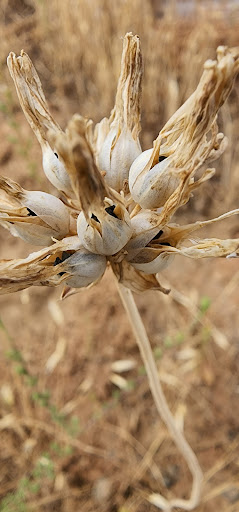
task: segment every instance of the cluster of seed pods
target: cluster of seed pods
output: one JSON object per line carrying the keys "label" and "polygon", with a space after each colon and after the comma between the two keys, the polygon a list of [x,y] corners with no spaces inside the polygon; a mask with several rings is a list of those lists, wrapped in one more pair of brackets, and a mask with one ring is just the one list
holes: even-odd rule
{"label": "cluster of seed pods", "polygon": [[[11,52],[8,58],[8,66],[24,113],[41,146],[43,171],[57,191],[57,197],[41,191],[28,192],[9,178],[0,177],[0,224],[12,233],[27,242],[45,248],[31,254],[26,258],[0,262],[0,293],[15,291],[34,285],[54,286],[64,282],[64,297],[74,289],[87,286],[98,281],[109,263],[118,280],[133,291],[141,291],[152,288],[164,291],[159,282],[159,273],[171,264],[175,256],[182,255],[193,258],[237,255],[239,240],[191,239],[191,233],[206,225],[238,213],[236,209],[215,219],[182,226],[172,223],[172,218],[177,209],[189,200],[194,190],[213,176],[215,170],[207,167],[207,163],[219,157],[225,149],[227,141],[223,134],[218,132],[217,113],[230,91],[239,67],[239,49],[218,48],[216,61],[206,61],[200,82],[196,90],[163,127],[152,147],[143,152],[139,141],[141,104],[142,62],[139,38],[129,33],[124,37],[121,69],[114,107],[109,118],[105,118],[95,126],[91,120],[75,115],[69,122],[64,132],[50,114],[38,75],[28,55],[23,51],[19,57]],[[197,180],[196,173],[204,165],[204,171]]]}

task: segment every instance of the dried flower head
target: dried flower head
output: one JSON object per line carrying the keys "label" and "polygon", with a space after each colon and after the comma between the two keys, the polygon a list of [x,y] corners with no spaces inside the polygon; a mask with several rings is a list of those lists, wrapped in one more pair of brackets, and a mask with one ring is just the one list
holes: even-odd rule
{"label": "dried flower head", "polygon": [[103,275],[108,260],[119,282],[132,290],[158,289],[168,293],[158,282],[158,273],[169,265],[178,254],[191,258],[220,257],[238,253],[239,240],[192,239],[192,233],[207,225],[239,213],[237,209],[209,221],[180,226],[172,223],[172,218],[177,209],[188,201],[194,190],[214,175],[214,169],[208,169],[196,180],[196,173],[201,166],[218,158],[225,149],[227,141],[223,134],[218,132],[217,113],[230,92],[239,67],[239,50],[218,47],[216,61],[207,61],[200,81],[195,91],[163,127],[154,143],[153,148],[142,152],[139,141],[141,97],[142,61],[139,38],[129,33],[124,38],[121,69],[114,107],[109,118],[105,118],[93,128],[93,122],[78,115],[73,116],[64,132],[50,114],[38,75],[28,55],[23,50],[18,58],[11,52],[8,58],[8,65],[24,113],[41,146],[43,157],[43,168],[47,177],[60,193],[59,199],[43,192],[28,192],[7,178],[0,177],[0,223],[13,234],[28,242],[48,247],[24,259],[0,262],[0,293],[6,293],[34,285],[54,286],[64,282],[68,287],[83,287],[95,282]]}
{"label": "dried flower head", "polygon": [[202,484],[202,472],[195,456],[175,422],[169,410],[161,388],[149,341],[132,296],[131,290],[138,292],[153,289],[168,293],[160,284],[158,278],[160,271],[168,267],[177,254],[195,259],[211,257],[237,257],[239,250],[239,239],[195,239],[194,233],[205,226],[239,213],[239,208],[213,219],[180,226],[172,222],[173,215],[183,205],[188,202],[194,191],[213,176],[215,169],[207,168],[196,180],[196,174],[201,166],[219,158],[228,142],[222,133],[218,133],[217,113],[230,92],[239,67],[239,48],[218,47],[216,61],[207,61],[200,81],[195,91],[163,127],[151,148],[142,153],[139,140],[141,96],[142,62],[139,38],[128,33],[124,39],[121,69],[114,107],[109,118],[105,118],[94,127],[92,121],[75,114],[63,132],[50,114],[38,75],[29,57],[22,51],[19,57],[10,52],[8,64],[23,111],[41,146],[44,173],[58,191],[59,197],[37,191],[30,193],[8,178],[0,177],[0,223],[13,234],[28,242],[45,247],[24,259],[0,260],[0,294],[18,291],[31,286],[56,286],[64,283],[62,298],[97,282],[103,276],[108,262],[118,280],[120,296],[130,319],[141,353],[156,406],[188,464],[193,477],[192,492],[189,500],[173,499],[169,501],[154,493],[148,500],[167,512],[176,507],[191,511],[199,502]]}

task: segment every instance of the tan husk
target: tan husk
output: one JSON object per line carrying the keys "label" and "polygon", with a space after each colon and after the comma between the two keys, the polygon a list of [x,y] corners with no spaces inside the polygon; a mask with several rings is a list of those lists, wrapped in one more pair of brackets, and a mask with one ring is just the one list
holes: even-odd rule
{"label": "tan husk", "polygon": [[118,83],[116,95],[115,106],[109,120],[111,124],[115,121],[125,125],[130,131],[134,139],[136,140],[141,129],[140,121],[141,105],[142,83],[143,66],[142,65],[142,57],[139,37],[135,36],[131,33],[127,33],[124,37],[121,65],[121,71]]}
{"label": "tan husk", "polygon": [[149,290],[156,290],[160,291],[165,294],[167,294],[171,291],[161,286],[156,276],[152,274],[146,274],[136,269],[130,264],[125,260],[120,261],[122,262],[117,262],[112,259],[111,264],[113,270],[119,282],[126,287],[137,293],[143,292]]}
{"label": "tan husk", "polygon": [[155,243],[169,242],[171,246],[172,245],[176,246],[180,242],[188,238],[194,232],[207,226],[228,218],[235,215],[239,215],[239,209],[236,209],[225,213],[215,218],[204,221],[197,221],[191,224],[183,225],[170,224],[165,227],[164,231],[160,237],[159,241],[156,240]]}
{"label": "tan husk", "polygon": [[69,234],[70,228],[70,217],[68,209],[59,199],[52,195],[39,191],[26,191],[18,184],[9,178],[0,176],[0,224],[10,230],[13,235],[18,236],[27,242],[37,245],[49,245],[53,242],[52,238],[60,239]]}
{"label": "tan husk", "polygon": [[126,259],[131,262],[134,261],[134,257],[144,248],[147,246],[155,249],[159,245],[166,243],[176,247],[181,242],[189,237],[194,232],[204,227],[235,215],[239,214],[239,209],[235,209],[220,216],[206,221],[197,221],[194,223],[185,225],[167,224],[166,226],[159,224],[160,214],[156,212],[146,211],[142,211],[131,220],[133,228],[133,233],[131,239],[125,247],[125,251],[127,251]]}
{"label": "tan husk", "polygon": [[28,121],[40,144],[44,141],[47,141],[47,132],[50,128],[57,132],[61,131],[60,127],[50,114],[49,110],[42,87],[39,77],[27,53],[22,50],[20,55],[18,58],[12,51],[8,57],[7,62],[10,74],[14,82],[21,107]]}
{"label": "tan husk", "polygon": [[168,250],[164,251],[169,253],[174,252],[179,254],[190,258],[197,259],[212,257],[224,257],[230,255],[231,253],[235,253],[239,255],[239,239],[230,239],[224,240],[213,238],[206,239],[200,240],[194,245],[190,247],[183,247],[179,249],[178,248],[168,247]]}
{"label": "tan husk", "polygon": [[[18,291],[34,285],[37,286],[56,286],[60,284],[64,281],[71,286],[85,286],[102,276],[106,266],[106,260],[103,256],[95,255],[84,249],[77,235],[72,237],[68,237],[59,242],[54,243],[52,246],[31,254],[26,259],[6,260],[0,260],[0,294]],[[89,259],[87,258],[86,264],[82,261],[84,267],[82,275],[80,271],[81,263],[75,260],[78,253],[82,255],[90,256],[91,260],[95,256],[95,269],[89,269]],[[87,284],[81,284],[79,281],[81,274],[84,279],[89,273],[93,276],[92,281],[90,277]],[[78,283],[76,285],[76,278],[78,278]],[[68,257],[64,259],[66,253]],[[74,260],[71,258],[74,254]]]}
{"label": "tan husk", "polygon": [[[130,190],[134,200],[144,208],[156,208],[163,205],[183,179],[183,174],[191,169],[189,176],[193,176],[195,172],[202,164],[219,156],[225,148],[225,144],[222,134],[217,134],[216,116],[219,109],[229,94],[239,68],[238,49],[229,50],[225,47],[219,47],[217,53],[217,61],[207,61],[204,66],[204,71],[198,86],[196,90],[163,127],[154,143],[154,147],[147,162],[140,155],[139,162],[135,161],[130,170],[129,179]],[[166,158],[158,164],[160,155]],[[211,135],[208,141],[206,135]]]}
{"label": "tan husk", "polygon": [[[168,266],[173,260],[175,254],[181,254],[193,258],[200,258],[216,256],[227,256],[237,250],[237,240],[227,240],[207,239],[202,246],[203,241],[193,241],[193,247],[186,247],[191,242],[192,244],[191,235],[192,233],[206,226],[237,214],[239,214],[239,209],[226,213],[216,218],[205,221],[198,221],[194,223],[183,226],[175,225],[168,225],[159,231],[158,236],[153,238],[154,232],[151,228],[148,233],[152,236],[152,240],[140,250],[138,242],[146,240],[147,232],[143,234],[142,238],[138,235],[133,245],[127,244],[126,249],[128,248],[128,254],[126,258],[134,267],[146,273],[158,273]],[[187,245],[183,246],[184,240]]]}
{"label": "tan husk", "polygon": [[105,118],[95,128],[95,142],[97,149],[97,163],[101,171],[105,173],[105,181],[113,188],[117,191],[123,190],[124,182],[128,179],[129,170],[132,163],[141,152],[141,148],[138,137],[141,128],[140,123],[141,101],[142,73],[143,69],[142,64],[142,59],[139,38],[131,33],[127,33],[124,38],[120,77],[119,78],[114,108],[111,113],[109,120]]}
{"label": "tan husk", "polygon": [[77,228],[78,234],[84,246],[89,250],[98,254],[113,254],[121,250],[130,238],[132,231],[129,214],[124,205],[123,197],[108,187],[103,178],[96,165],[92,149],[85,136],[85,121],[79,116],[74,116],[68,125],[65,134],[50,134],[50,137],[54,139],[54,143],[65,164],[67,171],[71,178],[72,186],[79,201],[79,205],[82,209],[82,213],[78,217]]}
{"label": "tan husk", "polygon": [[171,260],[167,261],[167,256],[177,254],[191,258],[196,259],[216,257],[226,257],[233,253],[239,256],[239,239],[230,239],[224,240],[214,238],[198,240],[191,247],[178,247],[160,245],[157,247],[146,247],[130,260],[131,265],[143,272],[149,273],[153,272],[155,273],[159,272],[171,262]]}
{"label": "tan husk", "polygon": [[64,162],[66,168],[71,180],[72,187],[76,196],[79,201],[79,207],[83,210],[86,217],[89,218],[89,211],[96,206],[101,205],[105,197],[111,193],[106,185],[95,163],[92,148],[86,137],[87,121],[81,116],[75,114],[69,122],[65,132],[57,133],[53,131],[49,131],[49,138]]}
{"label": "tan husk", "polygon": [[54,120],[49,111],[40,80],[29,56],[22,50],[18,58],[12,51],[8,57],[7,62],[10,74],[14,82],[19,100],[21,106],[26,118],[37,138],[41,146],[43,157],[43,168],[47,177],[56,188],[63,191],[71,196],[72,192],[69,178],[63,165],[59,160],[53,149],[50,146],[48,138],[48,131],[51,130],[57,133],[61,133],[62,131],[58,123]]}

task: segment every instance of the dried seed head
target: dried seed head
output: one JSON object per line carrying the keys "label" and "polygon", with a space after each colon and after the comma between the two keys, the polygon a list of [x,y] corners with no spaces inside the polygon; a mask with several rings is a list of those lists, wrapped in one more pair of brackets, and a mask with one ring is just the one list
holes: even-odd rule
{"label": "dried seed head", "polygon": [[60,266],[60,273],[65,272],[69,274],[65,282],[68,286],[72,287],[77,288],[85,287],[98,280],[102,277],[105,271],[107,262],[106,257],[98,254],[94,254],[88,251],[83,247],[82,247],[72,255],[67,258]]}
{"label": "dried seed head", "polygon": [[131,218],[132,234],[130,239],[125,248],[128,254],[126,257],[127,261],[131,261],[131,259],[149,243],[153,238],[159,234],[160,230],[158,223],[159,213],[148,211],[141,210],[138,214]]}
{"label": "dried seed head", "polygon": [[130,217],[126,209],[119,204],[115,206],[112,201],[106,199],[104,202],[104,207],[101,206],[93,211],[97,213],[92,213],[91,218],[87,221],[82,211],[80,214],[77,221],[77,229],[78,235],[83,245],[89,250],[98,254],[113,255],[122,249],[130,239],[132,231]]}
{"label": "dried seed head", "polygon": [[27,242],[36,245],[49,245],[53,243],[52,238],[57,239],[61,239],[69,233],[70,223],[70,218],[67,207],[63,204],[61,200],[50,194],[39,191],[26,191],[16,183],[8,178],[0,177],[0,222],[4,222],[10,231]]}
{"label": "dried seed head", "polygon": [[78,236],[70,236],[22,260],[0,261],[0,293],[19,290],[34,285],[56,286],[62,282],[68,284],[63,293],[64,298],[74,292],[68,286],[83,287],[95,282],[103,275],[108,259],[118,280],[133,291],[156,289],[169,293],[158,282],[157,273],[170,264],[176,254],[192,258],[199,258],[223,256],[234,257],[239,256],[239,240],[192,239],[192,234],[202,227],[239,213],[237,209],[215,219],[182,226],[170,224],[172,217],[179,207],[187,203],[193,191],[213,176],[215,170],[207,168],[195,182],[195,173],[204,164],[217,158],[225,149],[227,141],[223,134],[218,132],[217,113],[229,93],[239,66],[239,49],[218,48],[216,61],[207,61],[198,87],[191,96],[169,120],[159,134],[152,148],[142,153],[139,145],[142,60],[138,37],[131,34],[125,34],[121,70],[114,108],[109,119],[105,118],[93,129],[91,121],[76,114],[69,123],[64,134],[49,112],[39,78],[29,58],[23,51],[18,59],[12,52],[9,56],[8,65],[25,115],[42,147],[44,172],[56,187],[65,192],[64,199],[68,208],[58,199],[40,192],[27,192],[10,180],[0,177],[0,222],[14,233],[33,243],[52,243],[52,239],[60,238],[75,231],[76,222]]}
{"label": "dried seed head", "polygon": [[[106,136],[98,154],[97,162],[101,171],[106,173],[105,178],[106,183],[117,191],[123,190],[124,181],[128,179],[129,171],[131,164],[141,152],[141,148],[138,137],[140,130],[141,85],[142,79],[142,59],[140,47],[139,38],[128,32],[124,39],[123,51],[121,65],[121,71],[116,96],[115,106],[111,114],[108,125],[105,120],[102,127]],[[101,125],[100,128],[96,128],[97,132],[102,135]]]}
{"label": "dried seed head", "polygon": [[175,170],[170,162],[171,158],[160,155],[159,154],[158,163],[153,163],[149,170],[145,172],[145,168],[148,168],[153,153],[153,149],[149,149],[139,155],[133,163],[130,169],[129,178],[129,186],[133,199],[143,208],[157,208],[162,207],[180,183],[180,173]]}
{"label": "dried seed head", "polygon": [[126,257],[127,261],[135,268],[147,274],[157,274],[166,268],[173,261],[174,256],[163,252],[159,254],[158,247],[166,247],[172,245],[170,244],[175,242],[168,239],[169,228],[167,227],[161,228],[159,224],[160,213],[152,212],[141,212],[132,219],[132,225],[134,223],[134,235],[126,246],[126,250],[128,250],[128,254]]}
{"label": "dried seed head", "polygon": [[105,172],[105,180],[107,184],[118,192],[123,189],[124,183],[128,178],[130,166],[142,151],[139,141],[134,140],[130,131],[126,127],[120,130],[116,127],[111,129],[103,144],[98,160],[99,168],[102,172]]}
{"label": "dried seed head", "polygon": [[78,116],[74,116],[67,128],[66,135],[62,134],[54,138],[55,145],[64,161],[72,182],[72,186],[79,200],[80,205],[83,211],[79,215],[77,223],[77,231],[80,239],[85,248],[97,254],[111,255],[120,250],[126,244],[130,237],[132,231],[129,214],[126,209],[123,203],[123,198],[108,187],[105,183],[96,165],[92,149],[86,138],[84,120]]}
{"label": "dried seed head", "polygon": [[50,130],[49,135],[50,140],[56,149],[58,155],[64,163],[66,169],[71,181],[72,188],[79,202],[79,204],[87,217],[89,211],[94,204],[99,204],[109,192],[108,188],[105,184],[103,179],[96,165],[94,158],[93,150],[87,136],[87,121],[82,117],[78,115],[74,115],[68,125],[65,133],[56,133]]}

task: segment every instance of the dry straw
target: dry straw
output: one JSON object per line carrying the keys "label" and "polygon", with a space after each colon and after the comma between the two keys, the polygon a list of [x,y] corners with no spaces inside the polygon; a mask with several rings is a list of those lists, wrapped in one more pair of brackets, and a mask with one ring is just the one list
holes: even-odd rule
{"label": "dry straw", "polygon": [[[151,288],[169,294],[159,283],[159,272],[170,265],[173,259],[179,255],[195,259],[211,257],[230,257],[238,255],[239,239],[195,239],[195,232],[207,225],[239,213],[239,209],[231,211],[211,220],[181,226],[171,222],[175,212],[188,202],[194,191],[213,176],[215,170],[206,166],[220,156],[226,147],[227,141],[223,134],[218,132],[217,113],[229,94],[239,67],[239,48],[218,47],[216,60],[206,61],[201,79],[194,92],[172,116],[160,132],[151,149],[142,152],[139,140],[141,101],[142,61],[139,38],[128,32],[124,39],[120,74],[114,107],[109,118],[105,118],[95,126],[92,121],[77,114],[70,120],[65,131],[61,130],[50,114],[38,75],[28,55],[23,50],[19,57],[10,52],[8,65],[24,113],[41,146],[45,175],[58,190],[59,198],[40,192],[27,192],[8,178],[0,177],[0,223],[14,235],[28,242],[45,247],[23,259],[0,261],[0,293],[4,294],[33,286],[56,286],[63,283],[62,297],[65,298],[79,289],[96,283],[103,275],[107,266],[111,266],[117,280],[119,293],[130,320],[143,360],[156,406],[177,445],[187,462],[193,477],[192,491],[189,499],[174,499],[170,501],[158,494],[149,495],[149,501],[161,509],[169,511],[176,507],[190,511],[198,505],[202,491],[203,475],[195,455],[177,426],[164,397],[148,338],[131,291],[140,292]],[[197,178],[197,171],[205,164],[207,169]]]}

